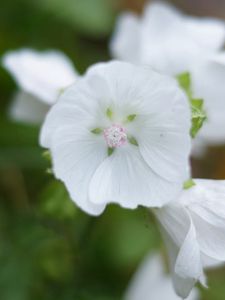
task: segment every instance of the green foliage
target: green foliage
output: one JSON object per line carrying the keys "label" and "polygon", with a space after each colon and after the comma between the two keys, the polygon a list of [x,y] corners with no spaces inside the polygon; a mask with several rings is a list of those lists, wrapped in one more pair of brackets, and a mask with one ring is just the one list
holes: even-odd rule
{"label": "green foliage", "polygon": [[41,0],[35,1],[35,5],[36,5],[42,9],[57,15],[58,17],[77,29],[86,34],[97,36],[104,36],[109,33],[112,29],[115,13],[117,0],[59,0]]}
{"label": "green foliage", "polygon": [[34,168],[38,169],[43,168],[46,164],[42,157],[42,152],[38,144],[39,128],[35,126],[26,125],[21,123],[11,122],[4,118],[0,118],[0,167],[5,167],[14,165],[25,168]]}
{"label": "green foliage", "polygon": [[195,137],[203,125],[206,119],[206,114],[204,108],[204,100],[200,99],[193,98],[193,95],[191,87],[191,78],[190,73],[183,73],[179,75],[178,74],[177,79],[178,81],[180,86],[185,92],[188,97],[190,103],[192,115],[192,125],[190,133],[192,138],[196,138]]}
{"label": "green foliage", "polygon": [[69,197],[68,193],[65,188],[65,187],[61,182],[54,180],[53,181],[49,183],[47,187],[44,189],[40,195],[40,212],[43,214],[56,219],[72,219],[76,217],[77,212],[77,208],[74,203],[73,203]]}

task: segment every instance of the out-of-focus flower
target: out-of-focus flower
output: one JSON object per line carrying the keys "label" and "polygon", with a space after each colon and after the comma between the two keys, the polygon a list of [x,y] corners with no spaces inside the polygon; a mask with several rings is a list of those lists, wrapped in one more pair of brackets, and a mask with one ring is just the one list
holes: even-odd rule
{"label": "out-of-focus flower", "polygon": [[160,227],[167,247],[170,260],[173,281],[174,287],[178,295],[184,298],[188,296],[193,287],[198,280],[205,285],[205,278],[203,269],[206,267],[218,266],[219,262],[225,262],[225,181],[206,180],[196,179],[195,181],[196,185],[189,189],[183,191],[177,201],[171,203],[160,209],[155,209],[155,214],[161,226]]}
{"label": "out-of-focus flower", "polygon": [[123,60],[147,64],[159,71],[173,76],[187,71],[191,74],[192,82],[193,96],[204,100],[206,110],[208,118],[197,137],[193,143],[193,156],[201,156],[205,151],[207,145],[218,145],[225,144],[224,118],[225,104],[225,92],[223,83],[225,79],[225,57],[224,53],[219,53],[225,42],[225,22],[212,18],[204,18],[188,16],[183,14],[173,7],[163,2],[154,2],[146,5],[143,16],[139,17],[131,13],[124,13],[118,19],[113,37],[111,41],[110,48],[113,56]]}
{"label": "out-of-focus flower", "polygon": [[21,49],[23,50],[8,52],[3,57],[3,66],[9,71],[16,81],[21,91],[15,97],[10,110],[11,117],[17,120],[23,121],[27,121],[35,123],[43,120],[49,106],[55,103],[61,90],[73,83],[77,80],[78,76],[77,72],[74,69],[71,61],[59,51],[51,51],[39,52],[29,49]]}
{"label": "out-of-focus flower", "polygon": [[[165,271],[163,267],[163,263],[159,255],[155,255],[149,254],[151,255],[147,256],[141,264],[137,271],[134,275],[130,283],[125,295],[124,300],[145,300],[149,299],[154,300],[179,300],[180,298],[175,293],[172,284],[171,278],[169,274],[165,274]],[[197,289],[193,289],[187,300],[195,300],[199,299],[199,294]]]}
{"label": "out-of-focus flower", "polygon": [[40,101],[38,97],[32,96],[32,95],[22,91],[19,91],[14,95],[13,100],[10,106],[9,115],[11,119],[28,123],[40,124],[44,119],[44,118],[48,111],[50,106],[42,101]]}
{"label": "out-of-focus flower", "polygon": [[207,145],[225,145],[225,76],[225,52],[220,53],[216,54],[206,60],[203,61],[199,64],[191,69],[192,90],[195,97],[204,99],[204,104],[207,115],[207,119],[204,125],[200,131],[196,140],[194,140],[193,155],[198,156],[203,155]]}
{"label": "out-of-focus flower", "polygon": [[131,13],[124,13],[119,17],[114,34],[111,41],[110,48],[113,56],[119,59],[127,61],[149,64],[157,70],[163,73],[174,75],[190,70],[190,67],[217,50],[222,48],[225,41],[225,22],[212,18],[200,18],[189,16],[183,14],[173,7],[163,2],[154,2],[147,5],[144,10],[143,17],[139,17]]}
{"label": "out-of-focus flower", "polygon": [[53,161],[53,171],[56,177],[64,182],[72,198],[82,209],[91,214],[100,214],[108,202],[118,202],[122,207],[134,208],[139,205],[159,207],[175,198],[181,190],[183,182],[189,175],[188,157],[190,150],[190,109],[186,97],[179,87],[174,79],[154,72],[150,69],[123,62],[112,62],[94,65],[84,76],[61,94],[58,102],[51,108],[43,125],[40,140],[42,146],[50,149]]}

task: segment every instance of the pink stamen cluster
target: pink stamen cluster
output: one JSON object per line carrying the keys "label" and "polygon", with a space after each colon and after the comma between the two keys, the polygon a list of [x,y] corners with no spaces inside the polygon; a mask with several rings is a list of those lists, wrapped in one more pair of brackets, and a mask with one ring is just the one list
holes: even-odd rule
{"label": "pink stamen cluster", "polygon": [[113,124],[113,125],[105,129],[104,130],[104,137],[109,148],[115,148],[123,146],[127,142],[127,138],[126,129],[122,126],[117,124]]}

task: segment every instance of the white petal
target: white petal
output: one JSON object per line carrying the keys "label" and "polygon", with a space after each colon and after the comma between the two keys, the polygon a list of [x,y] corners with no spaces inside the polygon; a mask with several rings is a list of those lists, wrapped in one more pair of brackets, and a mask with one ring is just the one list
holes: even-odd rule
{"label": "white petal", "polygon": [[206,49],[213,50],[217,50],[221,49],[224,45],[225,39],[225,22],[221,20],[213,18],[206,17],[202,18],[190,17],[190,16],[186,18],[186,26],[191,35],[194,40]]}
{"label": "white petal", "polygon": [[225,181],[207,180],[203,180],[195,179],[196,185],[187,191],[183,193],[183,197],[180,199],[189,210],[191,214],[196,230],[197,234],[197,238],[199,242],[200,246],[202,252],[211,258],[220,261],[225,261],[225,254],[224,250],[225,246]]}
{"label": "white petal", "polygon": [[201,277],[203,272],[199,246],[197,240],[195,228],[191,220],[190,221],[190,226],[188,234],[187,234],[183,243],[181,247],[176,261],[175,268],[175,273],[179,275],[180,277],[185,278],[192,278],[197,281]]}
{"label": "white petal", "polygon": [[8,52],[3,58],[3,66],[10,72],[17,82],[21,89],[39,98],[43,101],[49,104],[53,104],[56,100],[61,89],[65,88],[74,82],[78,77],[78,76],[72,65],[71,61],[61,53],[57,51],[38,52],[28,49],[21,49],[23,50]]}
{"label": "white petal", "polygon": [[149,297],[154,300],[153,296],[157,290],[159,295],[161,291],[161,297],[154,299],[163,300],[163,295],[170,289],[165,288],[164,283],[164,274],[163,263],[159,255],[155,255],[149,254],[151,255],[147,256],[138,268],[133,277],[126,292],[125,300],[145,300]]}
{"label": "white petal", "polygon": [[63,125],[70,126],[74,126],[78,124],[90,130],[100,127],[104,126],[106,117],[104,113],[107,109],[102,109],[101,104],[102,106],[101,98],[92,88],[92,81],[87,85],[85,81],[80,79],[76,83],[72,85],[63,92],[59,98],[57,102],[51,109],[48,114],[42,127],[40,138],[40,144],[44,147],[48,148],[51,144],[51,140],[55,130]]}
{"label": "white petal", "polygon": [[214,259],[208,256],[203,253],[202,252],[201,258],[202,256],[202,261],[205,269],[206,268],[208,270],[216,268],[224,267],[225,263],[225,262],[222,262]]}
{"label": "white petal", "polygon": [[[141,61],[150,64],[158,70],[164,73],[172,74],[172,75],[187,71],[201,59],[221,47],[225,40],[225,29],[224,22],[206,18],[200,19],[183,15],[174,8],[164,3],[156,3],[147,5],[142,21],[141,32]],[[208,33],[213,38],[209,38]]]}
{"label": "white petal", "polygon": [[139,58],[140,30],[140,22],[137,16],[131,13],[125,13],[118,17],[115,30],[110,43],[110,50],[114,58],[120,59],[126,61],[134,62],[138,62],[140,58]]}
{"label": "white petal", "polygon": [[[131,281],[131,282],[125,295],[125,300],[144,300],[148,299],[157,300],[178,300],[180,299],[175,293],[172,286],[171,278],[164,273],[163,266],[163,262],[159,255],[154,255],[150,254],[152,255],[147,256],[141,264]],[[197,290],[193,290],[193,291],[188,299],[191,300],[197,300],[198,296]]]}
{"label": "white petal", "polygon": [[[179,253],[179,249],[180,249],[165,229],[164,227],[161,227],[161,230],[166,247],[168,252],[169,258],[170,267],[172,275],[172,281],[174,289],[177,295],[182,298],[192,299],[192,298],[196,299],[198,294],[197,293],[197,292],[193,287],[196,282],[196,280],[192,278],[184,278],[178,275],[175,271],[175,266],[177,257]],[[190,290],[193,289],[192,291]]]}
{"label": "white petal", "polygon": [[39,124],[43,121],[46,114],[49,109],[49,106],[41,101],[37,98],[25,92],[18,92],[14,97],[9,112],[10,118],[17,121]]}
{"label": "white petal", "polygon": [[188,213],[182,205],[174,203],[172,203],[160,209],[154,211],[161,225],[163,235],[167,248],[170,260],[170,264],[172,272],[173,283],[177,294],[181,297],[186,298],[190,293],[195,283],[202,278],[203,274],[199,245],[196,236],[195,229]]}
{"label": "white petal", "polygon": [[[192,213],[192,217],[195,224],[196,229],[198,233],[198,238],[201,249],[201,251],[210,257],[217,260],[224,261],[225,261],[225,255],[224,251],[225,245],[225,227],[222,228],[215,225],[213,225],[206,221],[199,215],[196,216],[195,213]],[[224,222],[225,224],[225,219]]]}
{"label": "white petal", "polygon": [[171,183],[165,180],[152,171],[142,158],[137,146],[128,145],[115,150],[113,154],[106,159],[104,161],[97,169],[90,183],[89,193],[91,201],[95,203],[104,203],[115,202],[126,208],[135,208],[139,205],[143,205],[149,207],[153,206],[158,207],[170,201],[180,193],[180,185],[175,183]]}
{"label": "white petal", "polygon": [[167,233],[174,242],[176,246],[180,248],[183,243],[188,232],[190,227],[190,218],[186,210],[183,206],[178,203],[174,202],[171,202],[171,203],[159,209],[155,209],[154,211],[157,218],[162,227]]}
{"label": "white petal", "polygon": [[224,84],[225,78],[225,57],[224,53],[213,56],[206,60],[191,70],[193,90],[195,97],[202,98],[204,99],[204,105],[206,109],[208,119],[199,133],[199,138],[204,139],[206,145],[215,144],[225,144],[225,120],[224,116],[225,106],[225,88]]}
{"label": "white petal", "polygon": [[186,36],[184,25],[182,21],[181,14],[175,9],[167,4],[161,3],[154,3],[148,5],[145,10],[142,22],[141,33],[142,40],[141,47],[141,58],[142,62],[148,63],[157,70],[169,74],[177,74],[187,70],[188,65],[193,58],[193,52],[196,53],[198,47]]}
{"label": "white petal", "polygon": [[89,183],[98,165],[103,161],[107,154],[107,150],[104,143],[103,139],[87,130],[82,127],[74,126],[62,126],[61,128],[56,130],[53,137],[51,149],[53,161],[53,170],[56,177],[64,182],[73,201],[81,208],[89,214],[98,215],[104,210],[105,204],[98,205],[91,202],[88,196],[88,189]]}
{"label": "white petal", "polygon": [[[189,134],[190,128],[190,110],[188,106],[186,98],[184,97],[182,93],[171,91],[171,94],[168,93],[167,104],[162,102],[162,109],[157,115],[149,117],[149,119],[144,123],[137,139],[140,149],[140,151],[148,165],[158,174],[169,181],[177,181],[184,182],[189,176],[189,157],[191,145],[191,142]],[[168,105],[169,109],[163,108]]]}
{"label": "white petal", "polygon": [[107,95],[109,99],[104,99],[114,106],[116,110],[129,114],[131,112],[141,115],[147,116],[150,114],[159,114],[162,110],[167,112],[171,110],[170,105],[176,106],[180,100],[180,105],[186,107],[187,112],[189,108],[187,100],[181,91],[176,81],[170,77],[157,73],[147,66],[143,66],[117,61],[113,61],[108,63],[99,63],[88,69],[87,76],[91,81],[94,76],[99,76],[99,82],[101,77],[102,83],[98,82],[97,86],[98,91],[101,85],[106,89],[107,85]]}
{"label": "white petal", "polygon": [[143,23],[149,31],[149,32],[154,33],[156,34],[159,29],[170,30],[169,28],[165,27],[169,24],[173,25],[173,24],[177,25],[179,23],[178,22],[182,21],[182,14],[175,7],[164,2],[154,2],[146,5],[144,12],[143,19]]}

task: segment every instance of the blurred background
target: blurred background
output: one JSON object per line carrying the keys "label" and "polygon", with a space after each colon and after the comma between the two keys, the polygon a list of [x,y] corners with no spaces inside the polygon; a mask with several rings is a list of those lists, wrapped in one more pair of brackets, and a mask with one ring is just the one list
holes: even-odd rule
{"label": "blurred background", "polygon": [[[117,300],[121,299],[128,283],[138,264],[147,253],[162,248],[158,230],[153,219],[143,207],[134,211],[122,209],[114,205],[109,206],[103,215],[97,218],[93,218],[81,212],[69,199],[63,185],[46,172],[49,166],[42,154],[43,150],[38,146],[39,127],[10,121],[7,115],[12,98],[17,88],[15,83],[8,73],[0,66],[0,268],[0,300]],[[140,13],[144,4],[143,0],[1,0],[0,17],[0,55],[10,50],[27,47],[39,50],[56,49],[63,51],[73,61],[75,66],[81,73],[93,63],[110,59],[108,44],[117,14],[121,11],[128,9]],[[209,149],[203,160],[193,161],[194,173],[198,176],[209,178],[225,178],[225,152],[223,148]],[[225,0],[181,0],[172,2],[179,8],[196,15],[209,15],[225,18]],[[209,272],[209,290],[202,290],[202,300],[225,300],[225,268],[217,270]]]}

